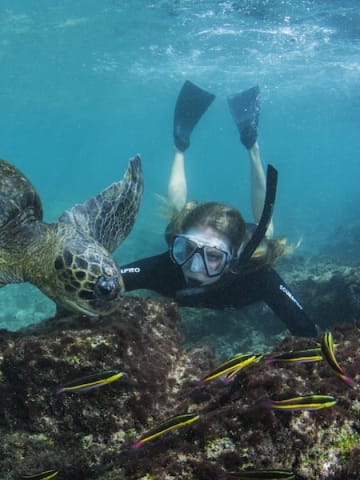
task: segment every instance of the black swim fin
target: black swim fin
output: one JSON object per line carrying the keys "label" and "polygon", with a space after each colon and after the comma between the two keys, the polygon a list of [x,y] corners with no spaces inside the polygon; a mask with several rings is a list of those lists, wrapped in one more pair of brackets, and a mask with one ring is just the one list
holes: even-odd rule
{"label": "black swim fin", "polygon": [[178,96],[174,113],[174,126],[173,131],[175,144],[177,149],[183,152],[190,146],[190,137],[193,129],[199,120],[213,101],[216,96],[202,89],[189,81],[185,81]]}
{"label": "black swim fin", "polygon": [[255,143],[257,138],[257,131],[260,109],[260,90],[258,86],[255,86],[241,93],[228,96],[228,102],[229,108],[239,131],[242,144],[248,149],[251,149]]}

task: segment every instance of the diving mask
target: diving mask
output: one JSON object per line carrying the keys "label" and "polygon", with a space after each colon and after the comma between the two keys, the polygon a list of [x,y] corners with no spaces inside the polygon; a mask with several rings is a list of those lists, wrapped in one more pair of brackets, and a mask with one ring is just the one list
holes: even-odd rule
{"label": "diving mask", "polygon": [[202,272],[206,273],[208,277],[215,277],[221,275],[226,267],[229,263],[232,257],[231,253],[224,242],[218,241],[216,245],[210,245],[208,240],[206,244],[198,237],[190,235],[176,235],[173,240],[170,251],[171,258],[177,265],[182,266],[191,260],[190,271],[194,273]]}

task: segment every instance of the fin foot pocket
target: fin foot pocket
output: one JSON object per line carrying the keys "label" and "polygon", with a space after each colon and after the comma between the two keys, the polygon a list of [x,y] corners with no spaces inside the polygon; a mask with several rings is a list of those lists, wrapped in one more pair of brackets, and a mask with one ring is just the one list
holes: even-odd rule
{"label": "fin foot pocket", "polygon": [[258,86],[255,86],[245,91],[237,94],[228,96],[228,103],[230,111],[237,126],[242,144],[248,149],[251,149],[255,143],[257,138],[257,131],[260,109],[260,90]]}

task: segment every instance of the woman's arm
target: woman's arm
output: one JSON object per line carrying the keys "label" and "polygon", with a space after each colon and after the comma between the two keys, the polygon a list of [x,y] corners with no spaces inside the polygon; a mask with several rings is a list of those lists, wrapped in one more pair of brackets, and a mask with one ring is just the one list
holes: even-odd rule
{"label": "woman's arm", "polygon": [[[265,186],[266,184],[265,175],[260,156],[260,150],[257,141],[257,131],[260,112],[260,91],[258,85],[251,88],[240,93],[228,96],[228,103],[230,110],[239,132],[241,142],[247,150],[250,160],[251,182],[251,202],[254,219],[257,224],[259,223],[263,210],[266,190]],[[271,237],[273,234],[273,225],[272,220],[267,230],[267,236]]]}
{"label": "woman's arm", "polygon": [[140,289],[146,289],[155,291],[163,295],[174,297],[177,290],[183,288],[184,280],[180,268],[172,262],[168,252],[159,255],[146,258],[121,266],[121,272],[125,285],[125,290],[130,291]]}
{"label": "woman's arm", "polygon": [[295,295],[273,268],[269,268],[261,272],[262,279],[261,283],[263,287],[263,299],[280,319],[286,324],[292,335],[308,337],[313,337],[317,335],[317,330],[315,325],[305,312],[301,304]]}
{"label": "woman's arm", "polygon": [[[259,223],[262,213],[264,205],[266,190],[266,179],[264,169],[261,161],[259,145],[256,141],[253,146],[248,151],[250,163],[251,189],[251,201],[253,216],[257,225]],[[267,230],[266,235],[271,238],[273,235],[273,222],[272,219]]]}
{"label": "woman's arm", "polygon": [[183,208],[186,202],[187,196],[187,185],[185,171],[185,163],[184,152],[176,149],[171,169],[170,176],[168,184],[168,200],[171,207],[175,207],[176,210],[179,211]]}
{"label": "woman's arm", "polygon": [[216,96],[201,88],[189,81],[185,81],[179,93],[175,106],[173,127],[174,141],[176,149],[171,169],[170,177],[168,185],[168,197],[170,205],[179,211],[183,208],[186,202],[187,194],[187,185],[186,181],[184,152],[189,148],[192,131],[213,101]]}

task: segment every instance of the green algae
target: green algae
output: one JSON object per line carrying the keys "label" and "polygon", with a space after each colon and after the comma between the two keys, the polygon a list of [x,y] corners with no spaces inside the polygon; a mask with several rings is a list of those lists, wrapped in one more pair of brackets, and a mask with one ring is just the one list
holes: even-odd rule
{"label": "green algae", "polygon": [[360,436],[358,433],[352,432],[345,433],[341,432],[337,438],[334,444],[334,448],[339,450],[339,458],[341,462],[347,461],[350,455],[351,450],[355,447],[360,445]]}

